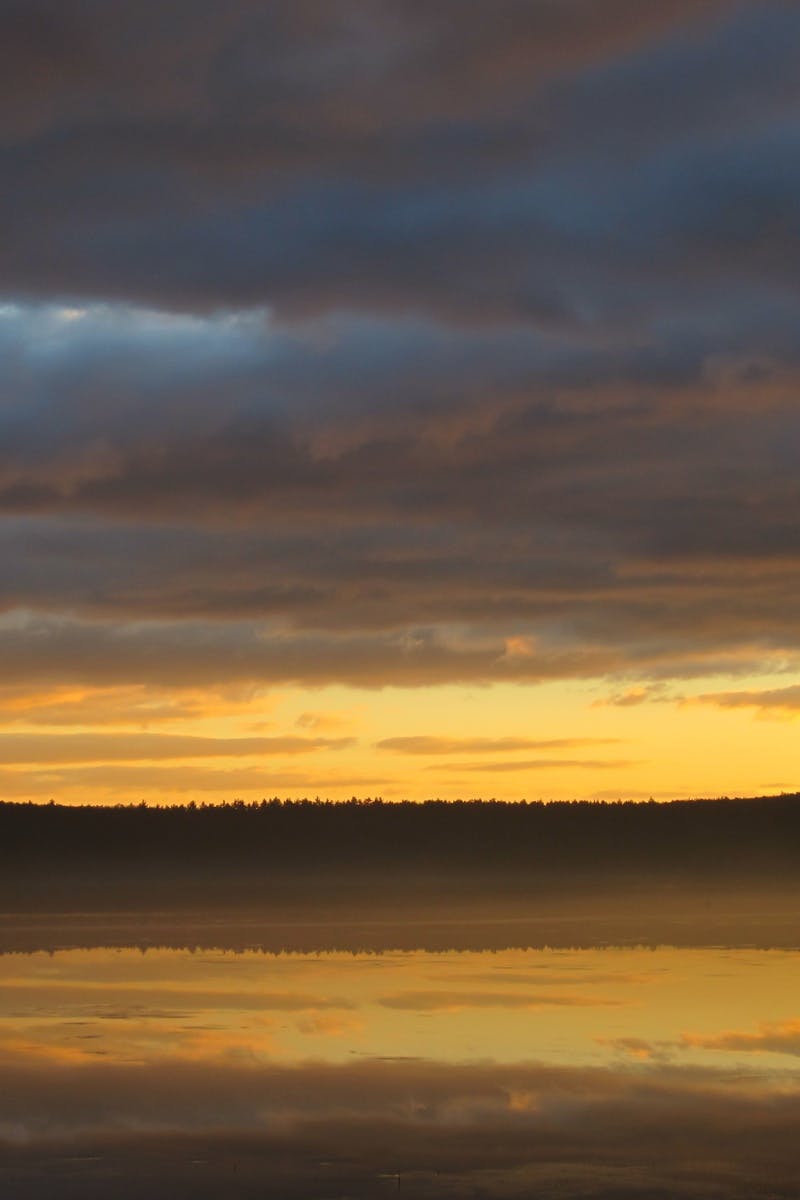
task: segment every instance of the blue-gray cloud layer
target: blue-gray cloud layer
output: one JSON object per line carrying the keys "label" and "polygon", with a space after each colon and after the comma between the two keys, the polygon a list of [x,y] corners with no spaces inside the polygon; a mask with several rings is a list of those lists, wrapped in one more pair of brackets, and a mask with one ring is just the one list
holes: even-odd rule
{"label": "blue-gray cloud layer", "polygon": [[498,0],[473,4],[327,0],[96,5],[89,0],[0,2],[0,279],[0,557],[0,607],[39,612],[0,630],[21,673],[106,678],[112,645],[119,679],[169,676],[409,683],[639,671],[667,675],[797,650],[800,412],[797,399],[800,148],[800,11],[789,3]]}

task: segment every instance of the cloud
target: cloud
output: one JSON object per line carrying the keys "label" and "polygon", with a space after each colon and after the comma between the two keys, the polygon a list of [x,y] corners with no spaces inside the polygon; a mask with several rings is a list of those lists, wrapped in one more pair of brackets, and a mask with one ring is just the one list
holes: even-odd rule
{"label": "cloud", "polygon": [[349,714],[343,714],[339,712],[307,711],[299,715],[295,722],[296,728],[307,729],[318,732],[328,732],[345,728],[351,727],[355,718]]}
{"label": "cloud", "polygon": [[[274,706],[276,700],[257,687],[241,685],[211,689],[165,689],[143,685],[128,687],[93,687],[57,686],[41,689],[22,684],[0,688],[0,726],[29,725],[55,728],[73,726],[98,728],[120,726],[134,726],[139,728],[211,718],[266,716]],[[259,731],[270,726],[271,722],[262,720],[257,723]]]}
{"label": "cloud", "polygon": [[625,691],[613,694],[595,702],[597,707],[609,706],[625,708],[638,706],[646,703],[657,702],[663,702],[669,698],[664,693],[665,689],[663,683],[650,686],[638,686]]}
{"label": "cloud", "polygon": [[469,753],[481,753],[492,754],[517,751],[550,749],[617,744],[617,739],[572,738],[550,739],[531,739],[507,737],[495,738],[451,738],[432,735],[417,735],[386,738],[376,743],[376,748],[411,755],[439,755]]}
{"label": "cloud", "polygon": [[123,0],[111,12],[89,0],[0,2],[0,274],[0,559],[15,565],[0,581],[0,613],[30,615],[0,642],[8,679],[105,687],[211,688],[231,682],[418,686],[605,677],[613,705],[628,707],[658,681],[797,664],[800,649],[797,442],[798,341],[799,13],[791,4],[711,1],[575,0],[570,10],[545,0],[346,3],[166,0],[156,8]]}
{"label": "cloud", "polygon": [[[704,178],[695,159],[706,154],[704,137],[731,138],[720,112],[736,101],[747,117],[737,128],[759,146],[763,126],[793,113],[792,54],[798,23],[789,5],[732,8],[722,0],[684,0],[669,7],[615,0],[599,16],[592,0],[580,0],[568,24],[553,3],[474,3],[468,16],[451,0],[433,12],[417,4],[372,3],[357,19],[343,0],[322,12],[314,0],[299,2],[294,13],[241,2],[226,15],[208,5],[172,0],[160,21],[126,1],[113,23],[85,0],[72,0],[58,10],[38,4],[34,22],[4,13],[13,104],[7,105],[0,168],[16,183],[0,209],[6,234],[1,255],[9,294],[117,299],[165,308],[204,310],[270,306],[291,320],[334,310],[432,313],[449,320],[538,323],[547,328],[602,323],[681,287],[680,271],[723,298],[718,279],[762,274],[763,248],[728,240],[711,264],[701,252],[715,230],[758,201],[736,166],[752,153],[750,141],[731,151],[730,181],[702,204],[722,170]],[[791,240],[775,218],[767,226],[778,250]],[[138,46],[136,71],[121,47]],[[792,195],[790,170],[784,169],[783,196]],[[180,54],[167,30],[181,28]]]}
{"label": "cloud", "polygon": [[430,770],[445,770],[475,772],[505,772],[545,770],[573,768],[593,770],[615,769],[621,770],[638,764],[636,760],[614,759],[570,759],[542,758],[521,760],[497,760],[466,762],[452,762],[433,764],[425,769]]}
{"label": "cloud", "polygon": [[766,715],[794,714],[800,712],[800,685],[791,685],[786,687],[756,691],[740,691],[704,694],[695,698],[691,702],[713,705],[722,708],[754,708]]}
{"label": "cloud", "polygon": [[537,656],[510,660],[503,654],[503,639],[493,623],[407,625],[388,629],[331,628],[319,630],[287,627],[286,623],[240,619],[111,620],[106,616],[75,618],[44,612],[12,611],[0,617],[0,649],[6,687],[38,690],[62,687],[97,689],[129,688],[188,691],[240,687],[262,689],[279,684],[303,684],[314,688],[340,682],[365,688],[429,686],[448,683],[537,682],[559,679],[586,679],[604,675],[690,678],[718,673],[745,674],[757,665],[763,672],[773,659],[775,669],[785,669],[787,652],[767,643],[749,642],[743,649],[723,619],[712,629],[658,634],[654,628],[648,638],[604,624],[600,629],[575,628],[567,642],[562,636],[541,637]]}
{"label": "cloud", "polygon": [[[226,677],[244,678],[240,654],[260,662],[263,648],[245,649],[252,623],[281,629],[274,649],[282,657],[293,635],[305,630],[321,668],[298,662],[299,678],[355,681],[364,674],[358,640],[347,646],[341,634],[359,630],[376,661],[404,652],[388,675],[402,681],[423,642],[447,647],[452,679],[571,677],[577,656],[597,664],[596,673],[642,669],[681,676],[702,658],[705,671],[748,648],[752,662],[769,651],[797,652],[800,628],[793,603],[798,571],[796,530],[788,518],[795,481],[793,391],[764,402],[762,384],[727,383],[724,408],[712,377],[688,385],[658,382],[657,363],[643,395],[642,364],[629,349],[580,346],[582,381],[576,379],[575,346],[514,333],[445,331],[418,323],[345,320],[300,333],[277,332],[255,317],[186,318],[94,307],[78,319],[19,308],[0,317],[6,340],[0,379],[13,401],[1,406],[0,554],[16,566],[0,583],[0,609],[71,613],[87,621],[176,623],[210,649],[243,623]],[[481,648],[465,677],[459,646]]]}
{"label": "cloud", "polygon": [[590,648],[543,653],[534,660],[503,661],[501,643],[480,637],[455,639],[435,629],[419,629],[411,633],[293,633],[250,622],[153,622],[118,624],[106,621],[83,621],[13,613],[6,622],[0,621],[0,642],[5,680],[38,684],[74,682],[89,686],[108,686],[118,684],[190,687],[213,686],[235,682],[265,683],[302,682],[316,686],[344,680],[359,686],[380,687],[389,681],[404,686],[465,680],[488,682],[493,679],[526,680],[588,675],[620,663],[615,654]]}
{"label": "cloud", "polygon": [[[502,213],[474,213],[492,169],[518,172],[533,148],[553,143],[545,117],[558,118],[547,91],[555,82],[652,49],[653,44],[687,29],[712,43],[706,21],[727,11],[721,0],[680,0],[669,7],[609,0],[600,17],[592,0],[580,0],[570,21],[551,3],[475,3],[468,13],[451,0],[432,11],[412,0],[400,5],[376,1],[358,15],[342,0],[322,8],[312,0],[265,9],[245,0],[223,13],[211,4],[169,0],[158,17],[128,0],[116,6],[114,21],[87,0],[23,5],[6,1],[0,11],[4,95],[0,168],[16,184],[0,207],[6,232],[1,255],[10,292],[124,297],[161,305],[227,307],[273,302],[288,312],[340,307],[423,306],[426,292],[445,309],[475,311],[481,293],[501,311],[560,311],[552,286],[519,267]],[[525,231],[546,245],[546,221],[534,219]],[[462,190],[443,206],[441,188],[453,178]],[[469,262],[487,265],[476,290]],[[484,236],[464,253],[477,220]],[[135,68],[128,47],[138,47]]]}
{"label": "cloud", "polygon": [[217,738],[188,735],[119,733],[113,734],[90,733],[64,734],[48,732],[41,734],[0,734],[0,765],[34,764],[40,767],[53,764],[201,759],[211,757],[258,757],[303,755],[318,750],[340,750],[352,746],[353,738],[309,738],[288,736],[261,738]]}
{"label": "cloud", "polygon": [[266,764],[234,768],[206,768],[184,764],[171,766],[151,765],[139,762],[117,763],[113,761],[99,765],[66,766],[56,762],[43,762],[27,769],[0,767],[0,788],[5,798],[48,800],[54,796],[79,803],[84,802],[87,789],[105,791],[110,798],[141,798],[141,793],[156,794],[162,803],[172,797],[190,798],[201,793],[215,793],[228,799],[245,793],[251,798],[259,799],[285,792],[294,794],[349,797],[356,791],[371,793],[387,782],[376,774],[370,775],[361,770],[351,772],[326,765],[315,770],[291,770]]}

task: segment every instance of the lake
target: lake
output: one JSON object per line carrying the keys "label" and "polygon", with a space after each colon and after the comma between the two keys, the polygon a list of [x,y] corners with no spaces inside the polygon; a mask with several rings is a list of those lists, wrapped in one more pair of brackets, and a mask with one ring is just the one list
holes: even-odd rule
{"label": "lake", "polygon": [[363,951],[308,948],[309,932],[278,953],[230,940],[219,923],[194,945],[115,944],[78,924],[51,936],[59,946],[0,954],[0,1194],[16,1197],[186,1196],[364,1197],[397,1194],[419,1197],[797,1197],[800,1107],[800,953],[764,945],[515,945],[519,932],[494,930],[493,948],[448,950],[385,947]]}

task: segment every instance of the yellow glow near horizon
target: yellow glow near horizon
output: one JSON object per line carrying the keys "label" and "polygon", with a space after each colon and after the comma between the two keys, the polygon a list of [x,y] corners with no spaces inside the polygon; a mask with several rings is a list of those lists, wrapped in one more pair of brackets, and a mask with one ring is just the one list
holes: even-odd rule
{"label": "yellow glow near horizon", "polygon": [[[800,748],[796,734],[797,713],[788,708],[721,707],[707,696],[775,690],[775,676],[735,679],[699,679],[682,688],[610,687],[607,681],[370,690],[343,687],[267,690],[241,687],[212,691],[132,688],[60,689],[0,696],[0,791],[5,799],[86,803],[254,800],[273,795],[347,798],[351,795],[409,799],[476,797],[506,799],[656,799],[795,791],[800,784]],[[797,677],[780,676],[780,689],[794,686]]]}

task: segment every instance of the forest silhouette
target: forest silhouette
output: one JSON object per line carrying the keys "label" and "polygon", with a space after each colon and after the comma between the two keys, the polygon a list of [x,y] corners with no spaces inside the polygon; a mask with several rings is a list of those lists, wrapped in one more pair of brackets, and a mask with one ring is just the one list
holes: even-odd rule
{"label": "forest silhouette", "polygon": [[255,803],[99,807],[0,803],[0,906],[6,911],[75,911],[137,907],[150,909],[205,905],[329,906],[408,903],[412,898],[421,905],[486,901],[563,903],[596,892],[666,889],[677,895],[699,887],[794,889],[800,848],[800,793],[775,797],[639,803],[630,802],[516,803],[477,801],[393,803],[372,799],[342,802],[270,799]]}

